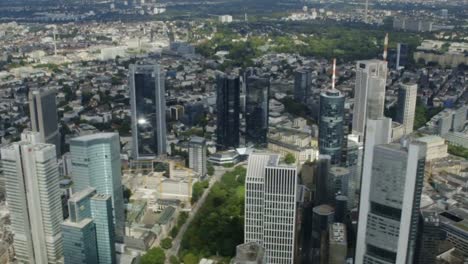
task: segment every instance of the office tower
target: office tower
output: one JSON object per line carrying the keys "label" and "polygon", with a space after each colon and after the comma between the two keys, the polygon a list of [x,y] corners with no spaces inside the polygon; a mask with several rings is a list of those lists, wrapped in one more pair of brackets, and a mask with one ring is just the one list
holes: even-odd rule
{"label": "office tower", "polygon": [[57,111],[56,98],[56,94],[55,90],[46,90],[42,89],[29,92],[29,105],[31,125],[31,130],[40,133],[40,137],[43,143],[52,144],[56,146],[56,151],[58,158],[61,153],[61,141],[59,129],[58,125],[59,123]]}
{"label": "office tower", "polygon": [[446,260],[452,260],[448,262],[440,262],[443,263],[465,263],[468,258],[468,210],[464,208],[455,208],[443,212],[439,214],[440,222],[442,228],[446,233],[446,241],[448,241],[453,249],[451,252],[444,253],[445,256],[439,256],[437,257]]}
{"label": "office tower", "polygon": [[217,148],[224,150],[231,148],[237,148],[239,145],[239,128],[240,122],[239,118],[240,106],[240,84],[239,77],[227,75],[222,73],[218,73],[216,83],[217,98],[216,102],[217,108]]}
{"label": "office tower", "polygon": [[379,60],[367,60],[363,61],[358,61],[356,67],[356,78],[354,94],[354,104],[352,126],[352,131],[361,136],[361,142],[365,131],[366,123],[367,119],[378,119],[383,117],[385,98],[385,91],[387,75],[387,62]]}
{"label": "office tower", "polygon": [[348,200],[347,196],[341,195],[337,195],[335,198],[335,222],[342,223],[344,223],[345,217],[347,213],[348,204]]}
{"label": "office tower", "polygon": [[10,213],[11,223],[11,229],[14,235],[14,246],[17,260],[22,263],[37,264],[53,264],[58,263],[62,257],[62,236],[60,226],[62,219],[61,194],[59,187],[59,175],[56,154],[56,147],[51,144],[37,143],[42,141],[41,135],[36,132],[27,132],[22,134],[22,140],[5,146],[1,150],[3,173],[6,183],[6,199]]}
{"label": "office tower", "polygon": [[165,76],[159,65],[130,65],[129,81],[131,113],[132,117],[132,141],[133,145],[132,152],[133,157],[137,159],[144,158],[149,158],[166,154],[166,111],[165,88]]}
{"label": "office tower", "polygon": [[328,197],[327,190],[328,190],[327,186],[328,182],[328,175],[331,164],[331,157],[328,155],[319,155],[319,156],[316,162],[317,164],[315,172],[315,178],[314,176],[315,181],[316,193],[315,191],[314,203],[317,204],[322,204],[327,203]]}
{"label": "office tower", "polygon": [[257,145],[266,146],[269,121],[268,123],[269,107],[269,98],[270,82],[268,78],[253,76],[247,77],[246,89],[247,93],[246,102],[246,141]]}
{"label": "office tower", "polygon": [[319,154],[331,155],[331,164],[334,165],[340,164],[342,160],[344,133],[344,111],[345,97],[337,89],[333,89],[322,92],[320,96],[319,133],[318,144],[319,142]]}
{"label": "office tower", "polygon": [[419,224],[417,250],[417,259],[414,263],[423,264],[435,264],[438,255],[443,251],[442,246],[447,239],[445,231],[442,228],[438,212],[434,211],[422,210],[420,214],[420,219]]}
{"label": "office tower", "polygon": [[266,263],[272,263],[285,264],[294,263],[295,246],[296,236],[296,210],[297,174],[296,167],[279,165],[279,155],[273,154],[256,154],[249,155],[246,183],[245,214],[245,243],[253,242],[257,242],[265,248]]}
{"label": "office tower", "polygon": [[[357,241],[364,241],[366,236],[367,218],[370,209],[369,204],[372,174],[372,167],[374,155],[373,156],[374,151],[373,150],[376,145],[386,144],[391,142],[392,122],[391,118],[382,118],[375,120],[368,120],[366,130],[366,137],[364,149],[370,151],[364,151],[362,170],[362,175],[360,183],[360,191],[359,214]],[[365,248],[365,243],[356,243],[356,254],[363,256]],[[355,262],[361,264],[363,260],[361,256],[361,262]]]}
{"label": "office tower", "polygon": [[465,105],[461,107],[453,112],[453,123],[452,128],[453,132],[463,132],[464,129],[467,121],[468,107],[467,105]]}
{"label": "office tower", "polygon": [[453,114],[450,112],[444,112],[446,113],[442,113],[440,118],[437,122],[437,131],[438,135],[443,136],[447,134],[451,131],[453,122]]}
{"label": "office tower", "polygon": [[232,260],[231,264],[266,264],[265,257],[265,251],[263,247],[257,242],[250,242],[248,243],[242,244],[237,246],[236,249],[236,255],[234,259]]}
{"label": "office tower", "polygon": [[[415,257],[420,201],[424,178],[425,154],[424,145],[417,143],[411,143],[406,146],[398,144],[386,144],[376,145],[373,149],[365,149],[373,152],[373,156],[370,174],[370,184],[371,188],[369,193],[364,193],[364,188],[362,192],[361,207],[359,220],[367,224],[363,226],[359,223],[356,257],[356,263],[413,263]],[[368,177],[366,172],[363,177]],[[367,210],[361,209],[367,206]],[[362,214],[367,211],[367,215]],[[367,164],[364,164],[366,170]]]}
{"label": "office tower", "polygon": [[123,241],[125,224],[123,194],[121,178],[120,142],[118,133],[98,133],[96,134],[83,136],[74,138],[70,140],[70,150],[72,158],[72,178],[74,182],[73,190],[76,192],[91,187],[95,188],[98,194],[104,194],[112,196],[114,221],[117,241]]}
{"label": "office tower", "polygon": [[328,264],[341,264],[346,263],[347,251],[347,245],[346,226],[341,223],[332,223],[329,228],[329,245],[328,260]]}
{"label": "office tower", "polygon": [[408,83],[406,84],[401,84],[398,94],[398,105],[397,112],[396,121],[403,125],[404,129],[404,135],[410,134],[413,130],[415,115],[416,104],[417,94],[417,84],[413,83]]}
{"label": "office tower", "polygon": [[298,69],[298,70],[294,72],[294,100],[301,103],[307,103],[307,100],[312,96],[311,83],[312,82],[311,77],[311,73],[310,69],[306,69],[304,68],[302,69]]}
{"label": "office tower", "polygon": [[396,68],[397,70],[406,66],[408,62],[409,52],[409,48],[408,44],[402,43],[397,43],[397,49],[396,64]]}
{"label": "office tower", "polygon": [[189,146],[189,168],[193,169],[200,177],[204,177],[206,175],[207,171],[207,152],[206,141],[204,138],[198,137],[193,137],[190,139]]}
{"label": "office tower", "polygon": [[69,220],[72,222],[79,222],[87,218],[92,218],[91,205],[91,199],[96,193],[96,189],[91,187],[86,188],[73,194],[68,201],[69,209]]}
{"label": "office tower", "polygon": [[66,220],[62,223],[63,245],[64,264],[79,264],[83,263],[98,264],[98,256],[96,240],[96,235],[95,224],[91,218],[85,218],[79,221]]}
{"label": "office tower", "polygon": [[331,206],[326,204],[322,204],[313,208],[312,223],[312,263],[326,263],[327,249],[327,242],[328,232],[329,226],[333,223],[334,219],[334,210]]}
{"label": "office tower", "polygon": [[112,200],[110,195],[100,194],[99,193],[91,198],[91,210],[93,218],[96,228],[96,232],[98,255],[98,260],[100,264],[115,264],[116,262],[114,227],[112,212]]}
{"label": "office tower", "polygon": [[334,166],[329,169],[327,189],[327,194],[328,198],[327,199],[329,204],[333,204],[335,200],[337,194],[348,195],[349,179],[351,176],[350,170],[344,167]]}

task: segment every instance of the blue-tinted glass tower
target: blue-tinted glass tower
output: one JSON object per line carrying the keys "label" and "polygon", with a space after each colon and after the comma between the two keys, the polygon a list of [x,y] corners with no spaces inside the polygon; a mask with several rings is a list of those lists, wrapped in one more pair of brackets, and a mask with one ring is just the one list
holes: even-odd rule
{"label": "blue-tinted glass tower", "polygon": [[218,73],[216,82],[217,100],[216,102],[217,106],[217,145],[218,149],[223,150],[231,148],[237,148],[239,145],[239,128],[240,122],[239,118],[240,106],[240,80],[238,76],[230,76],[222,73]]}
{"label": "blue-tinted glass tower", "polygon": [[95,224],[96,228],[96,234],[98,254],[98,258],[99,264],[112,264],[116,263],[115,243],[114,226],[112,212],[112,200],[110,195],[97,194],[91,198],[91,210]]}

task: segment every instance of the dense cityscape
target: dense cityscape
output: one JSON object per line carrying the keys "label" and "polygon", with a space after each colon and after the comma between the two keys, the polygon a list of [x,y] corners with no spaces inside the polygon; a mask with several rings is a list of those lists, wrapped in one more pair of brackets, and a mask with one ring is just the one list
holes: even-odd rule
{"label": "dense cityscape", "polygon": [[57,264],[462,264],[468,263],[468,0],[206,0],[21,0],[0,1],[0,263]]}

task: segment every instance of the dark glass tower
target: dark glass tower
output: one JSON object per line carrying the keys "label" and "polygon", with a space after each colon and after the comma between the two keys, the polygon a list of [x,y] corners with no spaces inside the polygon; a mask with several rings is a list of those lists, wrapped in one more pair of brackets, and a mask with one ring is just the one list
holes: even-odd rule
{"label": "dark glass tower", "polygon": [[294,72],[294,99],[295,101],[303,103],[307,103],[307,101],[310,97],[312,93],[311,88],[311,71],[308,69],[300,69]]}
{"label": "dark glass tower", "polygon": [[265,146],[267,142],[268,123],[269,107],[268,101],[270,86],[270,82],[268,78],[266,78],[255,76],[249,76],[247,79],[246,88],[247,92],[246,103],[246,141],[251,142],[257,145]]}
{"label": "dark glass tower", "polygon": [[129,83],[131,100],[132,129],[133,147],[133,158],[147,158],[156,156],[166,154],[166,112],[165,89],[164,83],[165,81],[164,75],[161,71],[159,65],[130,65]]}
{"label": "dark glass tower", "polygon": [[232,76],[221,73],[217,75],[216,85],[217,95],[217,145],[218,149],[223,150],[231,148],[235,148],[239,146],[239,127],[240,123],[239,119],[240,105],[240,80],[238,76]]}
{"label": "dark glass tower", "polygon": [[344,111],[345,97],[338,90],[334,89],[335,90],[328,90],[321,93],[320,98],[319,127],[319,154],[331,155],[331,164],[334,165],[340,164],[342,160],[343,143],[345,130],[344,127]]}

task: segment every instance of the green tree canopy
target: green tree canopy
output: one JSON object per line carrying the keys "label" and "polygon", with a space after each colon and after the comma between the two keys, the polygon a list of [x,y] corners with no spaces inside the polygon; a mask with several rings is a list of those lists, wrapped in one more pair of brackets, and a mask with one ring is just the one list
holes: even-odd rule
{"label": "green tree canopy", "polygon": [[168,250],[166,249],[170,249],[172,246],[172,239],[170,238],[166,238],[162,240],[161,243],[160,242],[162,248]]}
{"label": "green tree canopy", "polygon": [[285,160],[285,163],[290,164],[294,164],[296,161],[295,156],[293,154],[289,153],[285,156],[284,162]]}
{"label": "green tree canopy", "polygon": [[164,264],[165,262],[165,254],[162,248],[156,247],[158,248],[153,248],[147,251],[147,253],[142,256],[141,260],[141,264]]}

